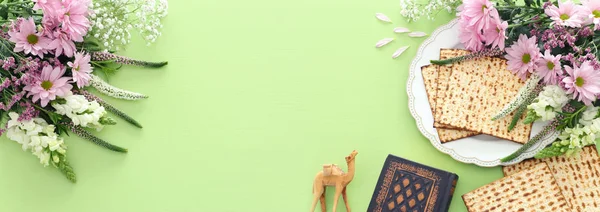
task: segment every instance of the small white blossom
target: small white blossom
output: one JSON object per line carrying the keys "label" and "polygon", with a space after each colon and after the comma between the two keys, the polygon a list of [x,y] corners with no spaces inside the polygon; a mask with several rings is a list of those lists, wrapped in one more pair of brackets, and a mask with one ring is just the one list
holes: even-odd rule
{"label": "small white blossom", "polygon": [[[40,118],[36,118],[25,121],[18,121],[19,114],[10,111],[9,115],[10,119],[7,125],[7,136],[9,139],[21,144],[24,151],[29,150],[36,156],[39,158],[40,162],[45,166],[49,165],[51,152],[56,152],[62,154],[66,154],[66,147],[62,138],[61,138],[56,134],[54,125],[50,125],[44,120]],[[56,164],[59,160],[53,159]]]}
{"label": "small white blossom", "polygon": [[86,127],[94,128],[99,131],[104,127],[100,122],[101,118],[107,115],[107,113],[103,107],[99,105],[96,101],[89,102],[84,96],[78,95],[68,94],[67,96],[63,97],[66,102],[63,104],[55,103],[57,102],[52,103],[52,107],[55,109],[58,114],[65,115],[70,118],[74,125]]}
{"label": "small white blossom", "polygon": [[547,121],[552,119],[556,117],[557,113],[561,111],[564,106],[568,103],[569,99],[566,93],[563,89],[558,86],[554,85],[549,85],[544,87],[543,91],[537,97],[532,104],[528,105],[528,109],[532,110],[539,116],[541,121]]}
{"label": "small white blossom", "polygon": [[595,107],[591,106],[593,107],[588,107],[582,114],[582,116],[580,120],[579,119],[579,123],[585,126],[592,124],[592,120],[594,120],[598,114],[598,112],[600,108],[599,107]]}

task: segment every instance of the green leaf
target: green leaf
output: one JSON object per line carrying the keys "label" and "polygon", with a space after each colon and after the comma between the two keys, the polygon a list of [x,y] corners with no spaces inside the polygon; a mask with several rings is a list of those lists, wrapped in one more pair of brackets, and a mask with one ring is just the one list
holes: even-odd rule
{"label": "green leaf", "polygon": [[9,11],[7,7],[4,5],[2,6],[0,6],[0,18],[4,20],[8,20],[8,15],[9,15],[8,11]]}
{"label": "green leaf", "polygon": [[524,0],[525,4],[527,7],[532,7],[530,6],[534,3],[533,0]]}

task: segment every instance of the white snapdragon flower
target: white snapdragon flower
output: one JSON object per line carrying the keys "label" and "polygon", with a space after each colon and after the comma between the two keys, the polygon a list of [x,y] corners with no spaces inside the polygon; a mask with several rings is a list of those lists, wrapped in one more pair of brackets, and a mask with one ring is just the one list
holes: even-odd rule
{"label": "white snapdragon flower", "polygon": [[549,85],[544,87],[543,91],[540,93],[534,102],[528,106],[528,109],[535,111],[536,114],[542,118],[539,118],[543,121],[547,121],[552,119],[556,117],[557,113],[561,111],[564,106],[568,103],[569,99],[566,93],[563,89],[558,86],[554,85]]}
{"label": "white snapdragon flower", "polygon": [[[19,115],[13,111],[9,115],[10,119],[7,125],[7,136],[9,139],[21,144],[24,151],[29,150],[36,156],[38,157],[40,161],[44,166],[48,166],[50,160],[51,152],[57,152],[61,154],[66,154],[66,147],[62,138],[61,138],[56,134],[54,125],[49,125],[45,120],[38,118],[28,120],[18,121]],[[55,159],[54,162],[59,163]]]}
{"label": "white snapdragon flower", "polygon": [[100,122],[101,118],[105,116],[107,113],[104,107],[100,106],[96,101],[89,102],[84,96],[80,95],[75,95],[71,94],[64,97],[65,103],[61,104],[55,102],[51,104],[58,114],[65,115],[71,119],[74,125],[86,127],[94,128],[99,131],[104,127]]}
{"label": "white snapdragon flower", "polygon": [[592,124],[592,122],[596,117],[600,108],[598,107],[588,107],[582,114],[582,116],[579,121],[579,123],[585,126]]}

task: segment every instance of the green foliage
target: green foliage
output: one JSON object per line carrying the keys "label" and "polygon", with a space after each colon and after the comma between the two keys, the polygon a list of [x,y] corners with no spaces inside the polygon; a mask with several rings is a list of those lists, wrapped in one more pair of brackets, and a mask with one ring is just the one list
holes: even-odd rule
{"label": "green foliage", "polygon": [[108,60],[104,61],[91,61],[92,66],[94,67],[94,71],[99,71],[105,75],[107,83],[109,81],[109,77],[117,72],[122,66],[122,64],[116,63],[115,60]]}
{"label": "green foliage", "polygon": [[527,110],[527,105],[523,104],[525,105],[521,105],[515,113],[513,117],[509,126],[508,127],[508,131],[511,131],[516,125],[525,111]]}
{"label": "green foliage", "polygon": [[578,124],[581,117],[582,117],[583,113],[587,108],[583,103],[573,100],[571,100],[568,104],[576,110],[573,112],[559,112],[559,114],[563,116],[563,118],[557,127],[557,130],[562,130],[566,128],[574,128]]}
{"label": "green foliage", "polygon": [[566,151],[565,148],[566,147],[562,145],[560,141],[556,141],[558,142],[555,142],[551,145],[543,149],[535,155],[535,158],[539,159],[564,155]]}
{"label": "green foliage", "polygon": [[73,169],[70,165],[66,158],[66,156],[58,153],[51,152],[52,154],[52,156],[58,156],[59,158],[59,162],[57,163],[52,160],[50,160],[52,164],[62,172],[68,180],[74,183],[76,183],[77,179],[76,180],[76,175]]}
{"label": "green foliage", "polygon": [[115,120],[109,117],[105,116],[104,116],[100,118],[99,123],[103,125],[115,125],[118,123]]}

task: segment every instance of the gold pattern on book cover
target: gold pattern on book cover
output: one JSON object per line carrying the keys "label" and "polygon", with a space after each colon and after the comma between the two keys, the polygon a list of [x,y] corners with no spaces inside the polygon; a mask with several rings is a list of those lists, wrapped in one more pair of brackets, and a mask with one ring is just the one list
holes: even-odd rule
{"label": "gold pattern on book cover", "polygon": [[376,206],[373,212],[382,212],[384,208],[390,211],[422,211],[433,212],[439,193],[439,184],[440,176],[431,171],[411,165],[397,162],[392,162],[386,171],[384,176],[383,183],[376,199]]}

